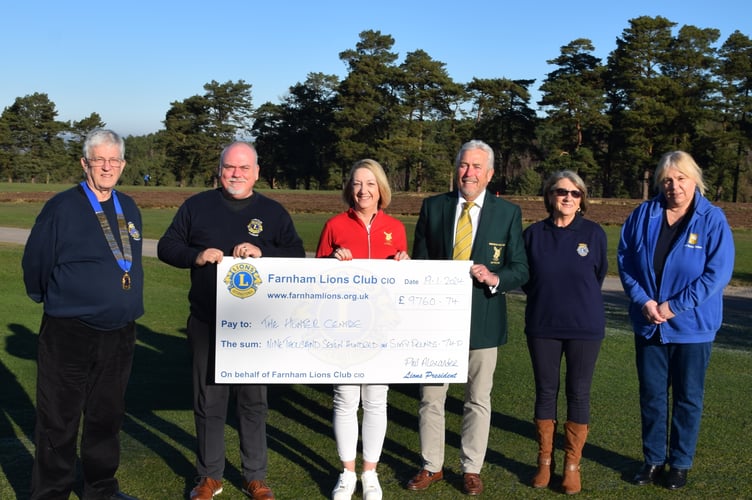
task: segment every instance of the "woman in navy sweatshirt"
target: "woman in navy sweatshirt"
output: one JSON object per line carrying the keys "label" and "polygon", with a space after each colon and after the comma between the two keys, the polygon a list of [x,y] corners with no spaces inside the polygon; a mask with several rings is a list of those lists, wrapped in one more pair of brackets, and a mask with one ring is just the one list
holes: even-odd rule
{"label": "woman in navy sweatshirt", "polygon": [[547,487],[554,467],[553,446],[557,417],[557,403],[562,356],[566,358],[566,378],[567,420],[565,424],[565,459],[563,489],[568,495],[581,491],[579,463],[589,428],[591,383],[595,365],[605,331],[605,314],[601,287],[607,271],[606,236],[600,225],[582,217],[588,208],[587,189],[582,179],[574,172],[565,170],[554,173],[544,184],[543,197],[549,217],[528,227],[523,233],[531,277],[522,288],[527,295],[525,331],[535,379],[536,395],[534,414],[539,447],[537,472],[531,483],[536,488]]}

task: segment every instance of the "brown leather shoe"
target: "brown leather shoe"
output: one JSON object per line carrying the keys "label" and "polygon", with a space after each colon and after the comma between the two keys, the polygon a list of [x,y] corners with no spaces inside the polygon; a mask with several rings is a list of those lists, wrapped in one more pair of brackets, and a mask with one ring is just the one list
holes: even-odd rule
{"label": "brown leather shoe", "polygon": [[272,491],[265,482],[264,480],[254,480],[249,483],[243,480],[243,493],[253,500],[273,500],[275,497]]}
{"label": "brown leather shoe", "polygon": [[484,487],[481,479],[478,473],[464,473],[464,490],[465,494],[474,496],[479,495],[483,492]]}
{"label": "brown leather shoe", "polygon": [[209,477],[202,477],[196,487],[193,488],[190,494],[190,500],[210,500],[215,496],[223,492],[222,480],[216,480]]}
{"label": "brown leather shoe", "polygon": [[431,486],[434,483],[443,479],[443,470],[436,472],[431,472],[425,469],[422,469],[408,482],[407,489],[415,491],[424,490]]}

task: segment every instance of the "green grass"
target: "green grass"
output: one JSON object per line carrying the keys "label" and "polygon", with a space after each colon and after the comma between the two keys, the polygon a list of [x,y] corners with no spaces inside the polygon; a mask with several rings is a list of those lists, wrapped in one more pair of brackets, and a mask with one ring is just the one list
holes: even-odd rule
{"label": "green grass", "polygon": [[0,192],[20,192],[24,193],[37,192],[59,192],[70,187],[74,184],[58,184],[50,183],[52,184],[40,183],[28,183],[20,182],[14,183],[4,182],[0,182]]}
{"label": "green grass", "polygon": [[[191,409],[190,359],[184,332],[187,313],[188,273],[147,258],[145,264],[147,285],[145,291],[146,313],[139,323],[139,339],[128,395],[127,417],[122,434],[122,461],[118,476],[125,491],[144,499],[185,498],[194,480],[194,429]],[[641,455],[638,402],[632,339],[623,305],[609,302],[607,336],[597,365],[592,394],[592,426],[582,465],[584,491],[578,498],[676,498],[676,494],[656,486],[634,487],[627,480],[639,466]],[[708,372],[705,411],[695,465],[681,498],[746,498],[749,494],[752,401],[750,397],[752,349],[748,319],[736,318],[721,329]],[[0,244],[0,335],[4,348],[0,349],[0,444],[0,498],[27,498],[33,450],[36,333],[42,308],[25,297],[20,272],[21,247]],[[269,447],[269,482],[280,499],[328,498],[340,467],[331,428],[331,387],[327,385],[270,386]],[[484,475],[486,498],[562,498],[555,489],[534,490],[526,485],[534,470],[536,451],[532,413],[534,393],[531,369],[522,331],[523,296],[510,294],[510,344],[501,348],[495,379],[492,428]],[[423,493],[406,492],[404,485],[419,464],[416,385],[392,385],[390,390],[389,427],[379,470],[385,498],[446,499],[462,498],[458,464],[462,385],[451,385],[447,407],[447,479]],[[236,427],[232,418],[226,432],[227,460],[224,500],[244,498],[238,488],[241,478]],[[561,451],[556,452],[559,473],[563,462]],[[559,414],[565,415],[562,400]]]}

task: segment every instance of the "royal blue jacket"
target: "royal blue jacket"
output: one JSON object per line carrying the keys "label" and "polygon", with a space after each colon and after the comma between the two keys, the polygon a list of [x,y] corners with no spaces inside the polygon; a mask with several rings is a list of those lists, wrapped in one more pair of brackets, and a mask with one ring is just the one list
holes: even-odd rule
{"label": "royal blue jacket", "polygon": [[[622,229],[617,255],[620,276],[625,292],[631,301],[629,312],[635,334],[649,338],[657,332],[663,343],[700,343],[713,341],[722,323],[723,290],[732,276],[735,252],[732,233],[724,213],[721,209],[713,205],[696,190],[694,198],[694,209],[688,222],[667,255],[660,290],[657,287],[653,261],[656,244],[663,220],[666,201],[662,194],[639,205],[627,219]],[[643,305],[652,299],[660,304],[666,300],[675,317],[660,325],[649,324],[641,313]]]}

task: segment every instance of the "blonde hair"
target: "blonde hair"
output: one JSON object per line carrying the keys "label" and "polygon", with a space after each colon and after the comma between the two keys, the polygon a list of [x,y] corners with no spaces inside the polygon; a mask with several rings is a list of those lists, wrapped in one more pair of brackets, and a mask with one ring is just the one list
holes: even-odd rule
{"label": "blonde hair", "polygon": [[356,162],[351,169],[347,181],[343,187],[342,196],[344,201],[349,207],[353,207],[355,203],[354,193],[352,187],[353,179],[355,171],[362,168],[366,169],[373,173],[375,177],[379,191],[379,196],[378,209],[384,209],[390,204],[392,195],[388,180],[382,166],[376,161],[372,159],[363,159]]}
{"label": "blonde hair", "polygon": [[654,173],[654,185],[657,190],[661,191],[662,183],[666,176],[668,168],[674,168],[694,181],[700,193],[704,196],[706,188],[703,178],[702,171],[690,154],[683,151],[678,150],[666,153],[662,156]]}

